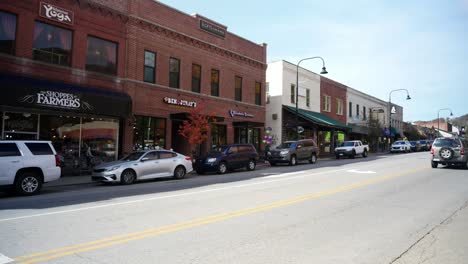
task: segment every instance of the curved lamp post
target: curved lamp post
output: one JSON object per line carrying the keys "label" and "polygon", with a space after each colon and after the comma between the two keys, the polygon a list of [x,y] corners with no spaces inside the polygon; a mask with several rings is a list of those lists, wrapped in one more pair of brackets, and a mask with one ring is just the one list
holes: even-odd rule
{"label": "curved lamp post", "polygon": [[299,133],[298,108],[298,100],[299,82],[299,65],[302,61],[314,59],[318,59],[322,60],[322,72],[321,70],[320,74],[326,74],[328,73],[325,66],[325,62],[323,58],[319,56],[313,56],[315,57],[311,57],[302,59],[297,63],[296,68],[296,94],[295,98],[296,108],[296,121],[295,119],[296,127],[296,138],[299,139]]}
{"label": "curved lamp post", "polygon": [[389,94],[389,107],[388,111],[389,115],[389,125],[390,143],[391,143],[392,136],[391,135],[391,113],[391,106],[392,108],[391,101],[391,96],[393,92],[400,91],[406,91],[407,95],[407,96],[406,100],[410,100],[411,98],[407,89],[393,89],[395,90],[391,90]]}
{"label": "curved lamp post", "polygon": [[445,110],[446,111],[450,111],[450,116],[453,116],[453,111],[449,108],[442,108],[444,109],[440,109],[438,110],[437,123],[438,123],[437,130],[437,135],[439,135],[440,131],[439,125],[440,123],[440,112]]}

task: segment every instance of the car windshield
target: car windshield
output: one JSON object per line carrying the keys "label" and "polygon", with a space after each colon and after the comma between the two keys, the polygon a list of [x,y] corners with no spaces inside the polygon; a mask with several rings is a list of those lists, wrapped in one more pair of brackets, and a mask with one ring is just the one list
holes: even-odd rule
{"label": "car windshield", "polygon": [[133,152],[121,159],[123,161],[134,161],[139,159],[145,152]]}
{"label": "car windshield", "polygon": [[453,139],[445,138],[443,139],[437,139],[434,143],[433,145],[436,147],[455,147],[459,145],[457,141]]}
{"label": "car windshield", "polygon": [[296,146],[296,142],[285,142],[281,144],[276,148],[282,149],[286,149],[293,148]]}
{"label": "car windshield", "polygon": [[403,145],[406,143],[403,141],[398,141],[393,144],[395,145]]}
{"label": "car windshield", "polygon": [[413,147],[414,146],[417,144],[415,141],[411,141],[410,143]]}
{"label": "car windshield", "polygon": [[354,142],[344,142],[339,146],[344,147],[350,147],[354,146]]}

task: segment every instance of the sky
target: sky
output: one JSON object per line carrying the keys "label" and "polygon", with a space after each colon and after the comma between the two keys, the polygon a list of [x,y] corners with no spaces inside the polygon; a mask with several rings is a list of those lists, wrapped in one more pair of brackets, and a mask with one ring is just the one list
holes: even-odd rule
{"label": "sky", "polygon": [[[268,44],[267,61],[285,60],[296,64],[300,59],[319,55],[324,58],[328,72],[326,77],[388,102],[391,91],[397,89],[407,89],[412,99],[406,101],[406,92],[392,92],[391,101],[404,107],[404,121],[433,120],[440,112],[440,117],[449,117],[450,111],[438,111],[444,108],[450,108],[455,118],[468,113],[468,0],[331,0],[247,1],[243,0],[231,1],[222,1],[204,0],[200,1],[162,0],[165,4],[189,14],[197,13],[228,27],[228,31],[254,42]],[[321,70],[321,60],[303,61],[300,66],[317,73]]]}

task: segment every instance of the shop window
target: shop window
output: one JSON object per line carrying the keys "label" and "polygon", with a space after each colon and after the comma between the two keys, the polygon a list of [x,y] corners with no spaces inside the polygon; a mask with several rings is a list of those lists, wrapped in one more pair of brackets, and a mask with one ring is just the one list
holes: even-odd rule
{"label": "shop window", "polygon": [[174,88],[180,88],[180,60],[175,58],[170,58],[170,66],[169,64],[170,70],[169,83],[169,87]]}
{"label": "shop window", "polygon": [[213,124],[211,126],[211,149],[215,149],[227,143],[226,138],[227,140],[226,131],[226,127],[225,125]]}
{"label": "shop window", "polygon": [[310,107],[310,89],[306,89],[306,106],[309,107]]}
{"label": "shop window", "polygon": [[258,150],[260,149],[260,145],[261,139],[260,141],[261,134],[261,130],[262,129],[258,128],[257,128],[235,127],[234,134],[234,143],[248,144],[252,144]]}
{"label": "shop window", "polygon": [[17,16],[13,14],[1,11],[0,12],[0,53],[15,54],[16,40],[16,32]]}
{"label": "shop window", "polygon": [[238,101],[242,101],[242,77],[236,76],[235,77],[235,100]]}
{"label": "shop window", "polygon": [[219,75],[219,70],[213,69],[211,71],[211,95],[214,96],[219,96],[219,84],[220,80]]}
{"label": "shop window", "polygon": [[87,44],[86,65],[86,70],[112,75],[117,75],[117,55],[118,45],[117,43],[95,37],[89,36]]}
{"label": "shop window", "polygon": [[3,133],[3,139],[8,140],[37,140],[38,136],[38,121],[39,119],[37,114],[23,113],[19,113],[5,112],[3,115],[4,124]]}
{"label": "shop window", "polygon": [[294,104],[296,99],[296,89],[294,84],[291,84],[290,89],[290,96],[291,94],[290,100],[292,104]]}
{"label": "shop window", "polygon": [[165,148],[166,136],[166,120],[162,118],[158,118],[145,116],[136,116],[135,123],[133,128],[134,132],[133,139],[134,137],[134,150],[148,149],[152,149]]}
{"label": "shop window", "polygon": [[192,64],[192,91],[198,93],[202,92],[201,91],[201,66],[196,64]]}
{"label": "shop window", "polygon": [[144,82],[155,83],[155,76],[156,58],[156,54],[152,52],[148,51],[145,51],[144,54]]}
{"label": "shop window", "polygon": [[44,62],[54,64],[65,66],[71,66],[72,35],[72,31],[48,24],[36,21],[34,31],[33,54],[33,59]]}
{"label": "shop window", "polygon": [[262,102],[261,97],[262,99],[261,92],[261,83],[259,82],[255,82],[255,104],[258,105],[262,105]]}
{"label": "shop window", "polygon": [[323,111],[327,112],[331,112],[331,97],[326,95],[324,96],[323,97]]}

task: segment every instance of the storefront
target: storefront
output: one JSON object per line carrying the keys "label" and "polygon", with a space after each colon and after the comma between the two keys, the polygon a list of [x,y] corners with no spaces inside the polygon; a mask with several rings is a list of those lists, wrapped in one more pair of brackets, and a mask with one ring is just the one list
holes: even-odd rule
{"label": "storefront", "polygon": [[92,167],[102,162],[115,160],[121,151],[124,120],[131,115],[131,98],[126,94],[107,91],[91,88],[16,76],[0,75],[0,83],[8,91],[0,97],[0,108],[2,120],[0,134],[2,140],[48,140],[52,142],[61,160],[62,172],[63,176],[85,174],[90,172]]}

